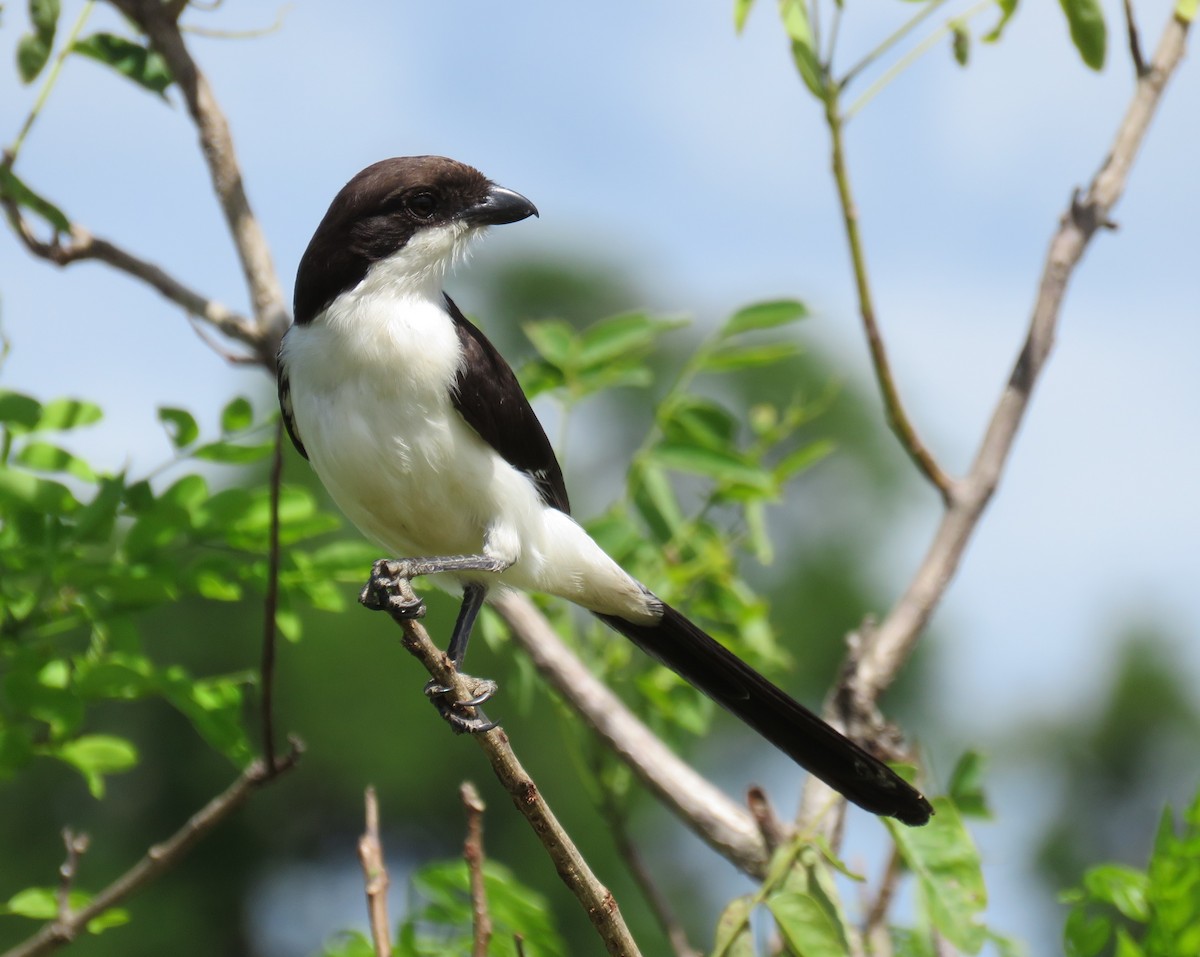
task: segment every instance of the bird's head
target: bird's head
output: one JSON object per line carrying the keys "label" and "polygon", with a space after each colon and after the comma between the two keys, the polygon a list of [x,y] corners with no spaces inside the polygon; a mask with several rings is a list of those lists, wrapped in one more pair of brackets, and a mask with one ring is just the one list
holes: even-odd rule
{"label": "bird's head", "polygon": [[390,158],[367,167],[350,180],[335,197],[302,256],[297,273],[294,308],[296,323],[310,322],[340,294],[355,288],[373,268],[386,269],[390,280],[415,287],[439,283],[447,270],[464,254],[469,240],[487,226],[517,222],[537,213],[536,207],[521,194],[498,186],[474,168],[439,155]]}

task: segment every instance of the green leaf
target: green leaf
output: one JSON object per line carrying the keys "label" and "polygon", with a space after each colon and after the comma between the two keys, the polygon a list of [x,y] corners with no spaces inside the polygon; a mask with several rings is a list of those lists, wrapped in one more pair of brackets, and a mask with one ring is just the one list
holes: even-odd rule
{"label": "green leaf", "polygon": [[226,434],[242,431],[250,427],[253,423],[253,410],[249,401],[245,398],[239,396],[230,401],[223,409],[221,415],[221,430]]}
{"label": "green leaf", "polygon": [[29,210],[48,222],[58,233],[70,233],[71,225],[69,219],[58,207],[35,192],[13,173],[7,164],[0,164],[0,194],[11,200],[18,205]]}
{"label": "green leaf", "polygon": [[1100,70],[1104,65],[1106,50],[1107,32],[1102,9],[1098,0],[1059,0],[1068,22],[1071,38],[1086,65],[1095,70]]}
{"label": "green leaf", "polygon": [[275,444],[273,440],[261,444],[247,445],[223,441],[215,441],[196,448],[192,453],[193,457],[206,461],[235,465],[250,464],[261,460],[274,452]]}
{"label": "green leaf", "polygon": [[984,942],[986,930],[977,920],[986,905],[986,893],[978,853],[955,805],[950,799],[942,797],[933,800],[936,813],[930,823],[920,828],[910,828],[889,819],[886,823],[905,862],[916,876],[922,899],[935,928],[954,946],[969,953],[976,953]]}
{"label": "green leaf", "polygon": [[832,454],[836,447],[831,440],[822,439],[810,443],[789,453],[776,465],[773,471],[775,480],[778,484],[782,484],[804,471],[812,467],[818,462]]}
{"label": "green leaf", "polygon": [[631,471],[629,480],[631,497],[638,512],[659,541],[669,540],[683,524],[683,516],[670,482],[662,469],[650,463],[643,463]]}
{"label": "green leaf", "polygon": [[1071,909],[1064,926],[1064,950],[1067,957],[1094,957],[1102,951],[1112,934],[1112,927],[1109,920],[1097,914],[1089,914],[1085,908],[1081,906]]}
{"label": "green leaf", "polygon": [[2,907],[6,913],[38,920],[47,920],[55,918],[59,912],[56,889],[44,887],[29,887],[13,895]]}
{"label": "green leaf", "polygon": [[729,372],[772,365],[799,355],[801,350],[796,344],[788,342],[779,342],[760,345],[739,347],[727,347],[709,353],[704,357],[703,367],[706,372]]}
{"label": "green leaf", "polygon": [[955,60],[959,65],[964,67],[968,64],[970,52],[970,35],[969,30],[965,22],[961,20],[955,20],[950,24],[952,40],[952,52]]}
{"label": "green leaf", "polygon": [[998,41],[1001,37],[1004,29],[1016,10],[1018,0],[996,0],[1001,12],[1001,17],[994,28],[982,37],[984,42],[993,43]]}
{"label": "green leaf", "polygon": [[15,431],[30,431],[34,429],[41,417],[42,405],[36,400],[24,394],[4,390],[0,390],[0,423],[4,424]]}
{"label": "green leaf", "polygon": [[49,60],[51,52],[51,43],[44,37],[36,33],[27,33],[19,38],[16,49],[16,61],[20,78],[23,83],[28,84],[33,82],[41,72]]}
{"label": "green leaf", "polygon": [[251,674],[245,673],[195,680],[182,667],[168,668],[160,677],[160,686],[167,701],[188,719],[203,739],[237,765],[243,765],[251,757],[251,750],[242,721],[244,697],[243,688],[253,680]]}
{"label": "green leaf", "polygon": [[784,939],[796,953],[809,957],[844,957],[851,952],[849,945],[837,916],[824,906],[820,900],[806,893],[782,892],[767,897],[766,905],[774,917]]}
{"label": "green leaf", "polygon": [[826,94],[824,72],[820,65],[805,0],[779,0],[779,11],[785,30],[790,40],[794,61],[806,86],[819,99],[824,100]]}
{"label": "green leaf", "polygon": [[754,941],[749,922],[751,914],[755,906],[754,898],[749,895],[736,898],[727,905],[720,916],[716,930],[712,957],[754,957],[755,953]]}
{"label": "green leaf", "polygon": [[574,344],[575,336],[573,328],[563,320],[552,319],[528,323],[522,326],[524,333],[541,356],[549,362],[561,368],[567,363]]}
{"label": "green leaf", "polygon": [[989,819],[993,816],[983,789],[983,778],[987,759],[978,752],[968,750],[961,756],[952,771],[948,788],[949,795],[964,816]]}
{"label": "green leaf", "polygon": [[29,0],[29,11],[31,20],[36,30],[42,35],[53,38],[57,28],[57,24],[60,14],[60,0]]}
{"label": "green leaf", "polygon": [[102,419],[103,413],[99,406],[93,403],[77,399],[59,398],[45,404],[36,427],[37,431],[64,431],[92,424]]}
{"label": "green leaf", "polygon": [[96,734],[82,736],[59,746],[54,753],[56,757],[74,766],[84,777],[93,796],[98,799],[103,798],[105,791],[104,776],[126,771],[135,766],[138,759],[137,751],[133,744],[125,739],[107,735]]}
{"label": "green leaf", "polygon": [[655,319],[644,312],[617,315],[600,320],[583,330],[579,337],[581,365],[593,366],[623,358],[641,355],[652,345],[659,335],[680,325],[680,321]]}
{"label": "green leaf", "polygon": [[1151,919],[1147,895],[1150,880],[1146,874],[1126,866],[1115,864],[1104,864],[1089,869],[1084,876],[1084,887],[1094,900],[1109,904],[1130,920],[1144,923]]}
{"label": "green leaf", "polygon": [[108,929],[126,924],[132,919],[128,910],[114,907],[106,911],[89,921],[86,926],[87,931],[93,935],[97,935]]}
{"label": "green leaf", "polygon": [[755,0],[735,0],[734,7],[734,18],[735,32],[740,35],[743,31],[749,14]]}
{"label": "green leaf", "polygon": [[751,464],[729,451],[669,441],[664,441],[654,448],[650,454],[653,460],[661,466],[679,471],[706,476],[720,482],[745,485],[764,491],[774,491],[775,483],[770,473]]}
{"label": "green leaf", "polygon": [[160,54],[128,38],[108,33],[97,33],[76,41],[72,46],[72,51],[104,64],[148,90],[162,96],[173,81],[168,65]]}
{"label": "green leaf", "polygon": [[22,447],[15,456],[15,463],[34,470],[57,473],[69,473],[85,481],[96,481],[96,475],[88,463],[65,450],[47,443],[31,442]]}
{"label": "green leaf", "polygon": [[45,514],[58,515],[73,511],[79,504],[67,487],[55,481],[36,477],[26,472],[0,467],[0,504],[28,508]]}
{"label": "green leaf", "polygon": [[724,339],[750,331],[775,328],[796,322],[808,315],[807,307],[801,302],[794,300],[777,300],[762,302],[745,307],[734,314],[726,323],[719,333],[719,338]]}
{"label": "green leaf", "polygon": [[168,407],[159,407],[158,412],[159,420],[164,426],[173,445],[177,449],[181,449],[196,441],[199,435],[199,428],[193,416],[186,410]]}
{"label": "green leaf", "polygon": [[17,46],[17,64],[22,81],[28,84],[40,73],[49,59],[55,37],[60,10],[59,0],[30,0],[29,7],[30,17],[34,31],[21,37]]}

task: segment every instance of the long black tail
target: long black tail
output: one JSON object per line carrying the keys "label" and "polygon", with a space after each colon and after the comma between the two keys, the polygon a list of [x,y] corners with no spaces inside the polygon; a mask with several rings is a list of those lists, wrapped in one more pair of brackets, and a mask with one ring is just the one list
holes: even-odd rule
{"label": "long black tail", "polygon": [[805,708],[664,602],[662,620],[655,625],[639,625],[614,616],[596,616],[717,702],[811,773],[861,807],[876,814],[894,817],[911,826],[926,824],[933,810],[926,798],[885,765]]}

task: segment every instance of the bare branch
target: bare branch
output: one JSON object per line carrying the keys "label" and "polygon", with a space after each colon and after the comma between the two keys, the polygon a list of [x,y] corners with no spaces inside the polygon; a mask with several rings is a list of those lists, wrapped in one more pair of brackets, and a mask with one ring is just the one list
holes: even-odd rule
{"label": "bare branch", "polygon": [[191,316],[208,324],[227,336],[260,351],[262,347],[262,337],[248,318],[194,291],[156,265],[138,257],[110,241],[94,235],[84,227],[73,223],[68,237],[57,236],[47,241],[40,239],[15,203],[7,197],[0,197],[0,202],[15,234],[32,254],[62,267],[88,260],[100,261],[149,285],[170,301],[181,307]]}
{"label": "bare branch", "polygon": [[363,870],[370,926],[376,957],[391,957],[390,921],[388,916],[387,897],[390,881],[385,861],[380,836],[378,800],[373,786],[365,789],[365,830],[358,841],[358,854]]}
{"label": "bare branch", "polygon": [[467,833],[464,843],[464,858],[468,867],[473,919],[472,957],[487,957],[488,945],[492,935],[492,924],[488,908],[483,869],[484,856],[482,834],[482,818],[485,806],[475,786],[469,782],[464,782],[460,789],[460,796],[467,814]]}
{"label": "bare branch", "polygon": [[[124,901],[178,862],[203,838],[241,806],[254,790],[272,780],[273,776],[261,761],[255,761],[248,766],[226,790],[211,800],[166,841],[150,847],[142,859],[95,896],[84,906],[43,926],[38,932],[0,957],[41,957],[68,943],[93,920]],[[293,741],[291,751],[276,767],[275,775],[294,767],[303,751],[298,742]]]}
{"label": "bare branch", "polygon": [[508,591],[490,600],[512,630],[514,638],[529,655],[538,671],[646,786],[696,834],[720,854],[751,876],[764,876],[768,854],[760,831],[750,814],[667,748],[602,682],[598,681],[563,643],[549,623],[525,595]]}
{"label": "bare branch", "polygon": [[60,922],[69,921],[71,914],[70,894],[77,874],[80,860],[89,847],[90,839],[86,833],[77,834],[69,828],[63,828],[62,835],[67,855],[59,869],[60,882],[57,893],[58,901],[58,918]]}
{"label": "bare branch", "polygon": [[[558,821],[535,783],[520,763],[503,729],[495,727],[488,731],[471,735],[490,762],[496,776],[529,824],[553,862],[561,880],[581,905],[610,954],[638,957],[640,951],[626,926],[614,897],[597,879],[586,860]],[[419,660],[438,684],[450,689],[454,700],[466,702],[472,699],[471,682],[456,671],[449,657],[435,646],[420,623],[395,612],[385,603],[379,607],[389,612],[402,630],[404,647]]]}
{"label": "bare branch", "polygon": [[[844,685],[834,696],[858,711],[869,710],[895,678],[957,570],[965,549],[997,485],[1030,402],[1032,392],[1051,350],[1067,285],[1089,242],[1098,230],[1111,226],[1110,212],[1124,191],[1128,175],[1168,81],[1180,63],[1186,47],[1188,23],[1171,16],[1153,59],[1139,81],[1106,159],[1085,192],[1073,197],[1049,246],[1026,337],[1008,381],[996,405],[969,473],[952,486],[947,508],[930,545],[908,588],[881,622],[865,632],[855,661],[844,670]],[[802,817],[810,821],[815,808],[826,803],[828,793],[819,782],[809,781]]]}
{"label": "bare branch", "polygon": [[209,169],[211,179],[240,259],[255,315],[259,352],[268,368],[273,368],[274,354],[288,321],[285,301],[264,234],[250,208],[228,123],[205,76],[200,70],[183,40],[177,20],[180,11],[158,0],[110,0],[145,33],[153,47],[166,60],[175,81],[182,93],[199,135],[201,149]]}
{"label": "bare branch", "polygon": [[[654,879],[629,831],[626,811],[619,804],[615,794],[601,783],[601,797],[599,808],[618,852],[667,938],[676,957],[700,957],[699,953],[690,945],[685,930],[675,914],[670,902],[660,889]],[[599,780],[599,770],[594,776]]]}

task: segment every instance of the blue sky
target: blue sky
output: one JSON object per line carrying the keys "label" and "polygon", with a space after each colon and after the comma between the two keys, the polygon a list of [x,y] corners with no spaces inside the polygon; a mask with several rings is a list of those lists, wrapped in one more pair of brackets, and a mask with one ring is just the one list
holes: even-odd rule
{"label": "blue sky", "polygon": [[[868,381],[818,111],[794,75],[772,3],[761,0],[743,37],[734,36],[730,3],[478,3],[379,3],[295,4],[277,33],[246,41],[195,38],[194,47],[230,116],[249,190],[288,290],[300,252],[333,193],[359,168],[383,156],[437,151],[469,162],[538,203],[542,219],[492,236],[475,255],[577,249],[631,270],[661,309],[709,321],[744,303],[783,295],[806,299],[816,314],[806,334],[819,336],[851,376]],[[1178,640],[1194,682],[1200,678],[1200,567],[1199,467],[1200,197],[1196,184],[1200,74],[1193,61],[1179,72],[1116,214],[1121,229],[1098,237],[1071,285],[1055,350],[1004,480],[935,623],[940,632],[938,717],[970,743],[986,743],[989,727],[1081,707],[1103,686],[1115,623],[1139,615],[1160,623]],[[848,145],[884,332],[910,412],[952,472],[965,468],[1019,346],[1048,240],[1074,186],[1085,184],[1104,156],[1132,86],[1117,2],[1104,3],[1114,30],[1107,69],[1095,75],[1075,57],[1057,4],[1025,2],[998,47],[976,47],[964,72],[939,48],[879,96],[850,125]],[[2,321],[13,346],[0,383],[43,396],[67,391],[100,401],[108,420],[78,444],[102,465],[153,464],[165,455],[152,409],[160,403],[204,409],[235,390],[261,392],[260,374],[231,369],[201,345],[178,311],[138,285],[92,264],[62,272],[30,260],[5,231],[0,234]],[[71,62],[17,169],[84,225],[152,259],[211,296],[244,309],[244,291],[183,110],[151,99],[85,60]],[[938,511],[932,495],[912,495],[878,571],[898,593],[927,543]],[[911,3],[851,0],[842,35],[843,64],[913,10]],[[998,793],[1000,821],[980,835],[1002,865],[1030,823],[1015,784]],[[247,1],[190,22],[242,30],[272,23],[277,5]],[[0,69],[0,138],[11,139],[33,96]],[[1022,932],[1020,888],[996,888],[992,913],[999,927]],[[1154,45],[1171,3],[1135,0],[1145,44]],[[10,50],[24,13],[10,7],[2,29]],[[114,28],[112,11],[101,6],[92,25]],[[79,10],[67,0],[64,24]]]}

